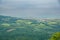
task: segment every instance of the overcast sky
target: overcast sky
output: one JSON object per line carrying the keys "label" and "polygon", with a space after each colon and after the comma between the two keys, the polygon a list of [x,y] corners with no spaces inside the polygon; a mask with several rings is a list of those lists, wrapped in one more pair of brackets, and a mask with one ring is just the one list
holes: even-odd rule
{"label": "overcast sky", "polygon": [[0,9],[1,7],[0,11],[0,15],[5,15],[9,16],[20,17],[25,18],[29,17],[36,18],[34,17],[39,18],[60,18],[60,9],[58,8],[59,6],[59,4],[57,0],[0,0]]}

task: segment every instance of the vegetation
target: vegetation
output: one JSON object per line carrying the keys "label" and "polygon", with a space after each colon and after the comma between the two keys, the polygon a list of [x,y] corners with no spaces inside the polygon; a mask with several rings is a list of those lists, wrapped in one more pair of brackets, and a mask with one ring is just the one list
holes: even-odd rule
{"label": "vegetation", "polygon": [[[0,15],[0,40],[48,40],[49,39],[49,40],[55,40],[55,39],[58,40],[59,39],[60,40],[59,37],[60,37],[60,19],[39,19],[38,21],[37,19],[22,19],[22,18],[10,17],[10,16],[2,16],[2,15]],[[51,35],[52,35],[52,38]],[[54,37],[54,36],[56,36]],[[57,37],[55,38],[55,37]],[[54,33],[54,34],[53,33]],[[53,35],[52,35],[53,34]]]}
{"label": "vegetation", "polygon": [[55,32],[57,33],[54,33],[50,39],[51,40],[60,40],[60,32]]}

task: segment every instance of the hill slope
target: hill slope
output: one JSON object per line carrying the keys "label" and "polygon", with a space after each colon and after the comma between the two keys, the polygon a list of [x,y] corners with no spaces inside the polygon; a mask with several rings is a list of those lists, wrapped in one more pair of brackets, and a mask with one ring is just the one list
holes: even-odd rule
{"label": "hill slope", "polygon": [[25,19],[13,17],[7,16],[1,16],[0,14],[0,40],[48,40],[51,36],[51,34],[56,32],[60,32],[60,19],[38,19],[40,20],[32,19]]}

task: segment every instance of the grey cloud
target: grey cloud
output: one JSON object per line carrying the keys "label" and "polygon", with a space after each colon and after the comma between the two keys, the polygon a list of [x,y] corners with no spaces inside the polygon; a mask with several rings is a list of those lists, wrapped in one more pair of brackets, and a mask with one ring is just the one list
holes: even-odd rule
{"label": "grey cloud", "polygon": [[[60,16],[59,12],[60,14],[60,9],[58,8],[57,7],[58,7],[58,3],[57,0],[1,0],[3,1],[1,7],[2,5],[2,9],[0,13],[2,14],[0,15],[6,15],[20,17],[43,17],[41,18],[46,17],[56,17],[54,18],[58,17],[56,18],[60,17],[59,14]],[[56,11],[56,7],[57,9]],[[55,9],[54,9],[54,8],[55,8]]]}

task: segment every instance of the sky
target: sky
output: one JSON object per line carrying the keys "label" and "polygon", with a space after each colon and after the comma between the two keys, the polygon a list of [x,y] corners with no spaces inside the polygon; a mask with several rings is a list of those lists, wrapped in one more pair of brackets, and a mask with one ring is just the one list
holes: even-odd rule
{"label": "sky", "polygon": [[0,15],[12,16],[13,17],[27,18],[60,18],[60,5],[58,1],[59,0],[0,0]]}

